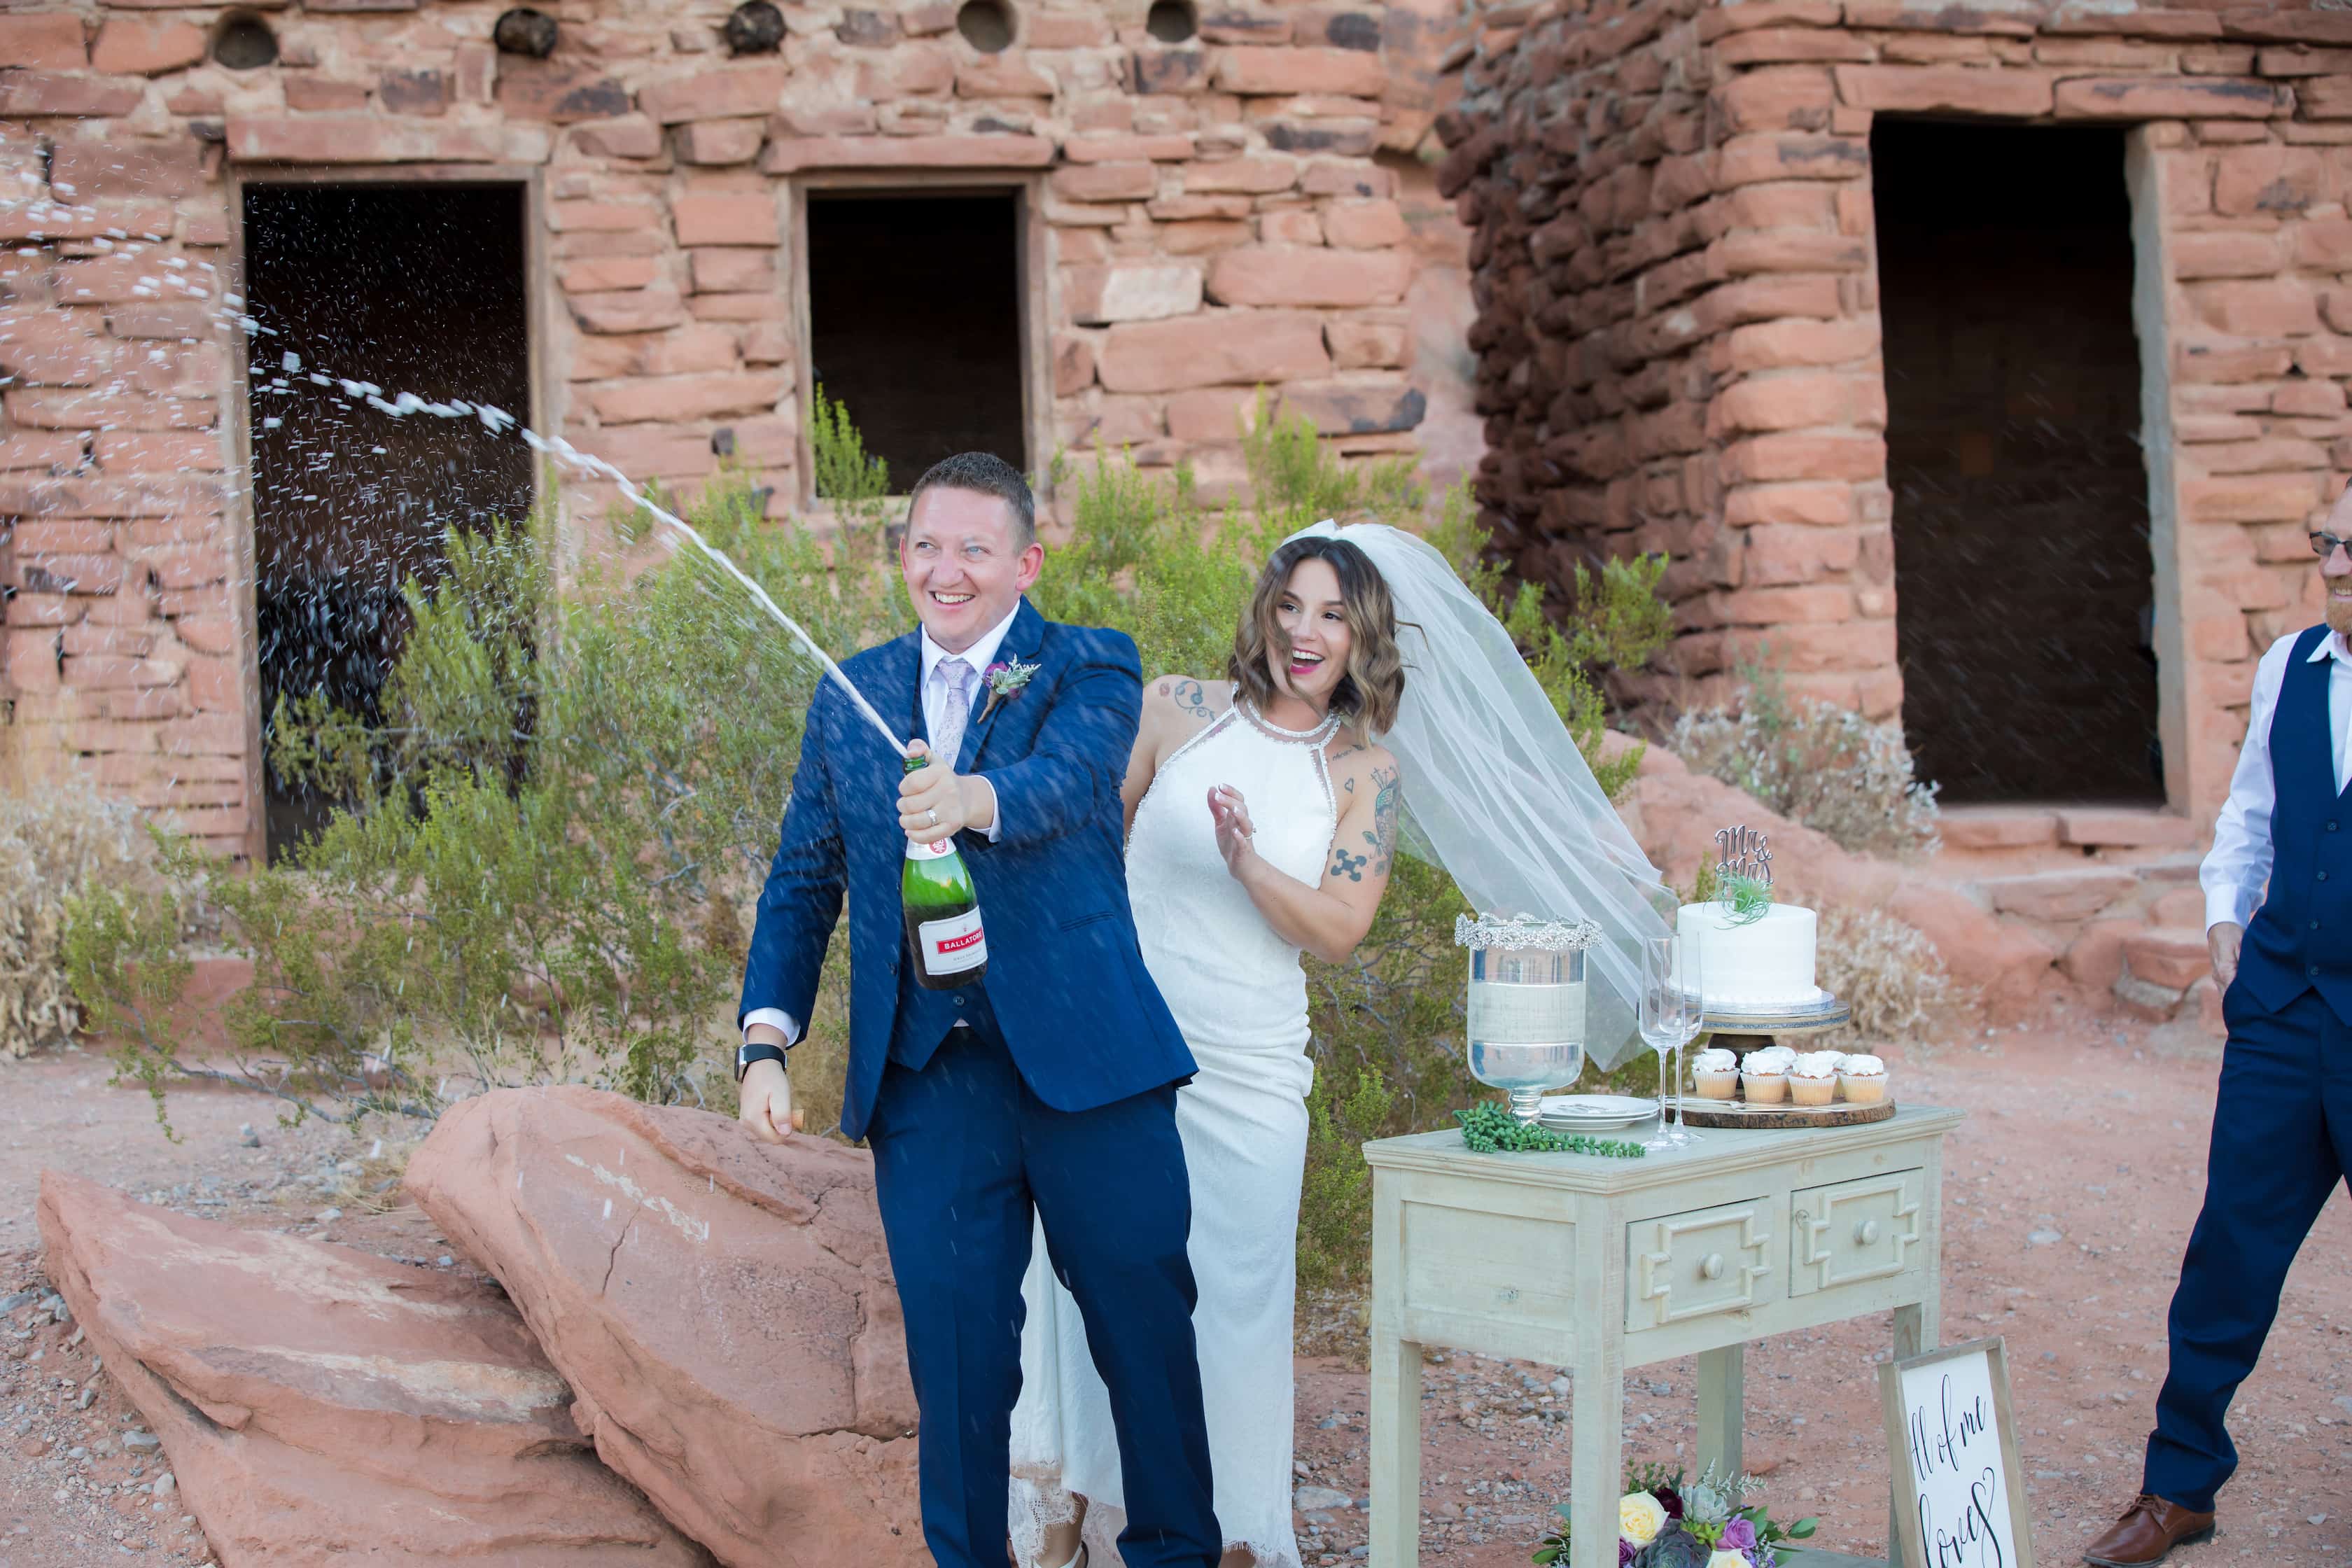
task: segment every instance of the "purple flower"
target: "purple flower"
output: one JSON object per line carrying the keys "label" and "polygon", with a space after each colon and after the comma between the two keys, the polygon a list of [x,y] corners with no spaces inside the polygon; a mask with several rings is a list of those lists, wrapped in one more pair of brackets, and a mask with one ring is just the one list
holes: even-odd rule
{"label": "purple flower", "polygon": [[1671,1486],[1660,1485],[1652,1489],[1652,1493],[1665,1510],[1668,1520],[1678,1521],[1685,1518],[1685,1507],[1680,1493]]}
{"label": "purple flower", "polygon": [[1637,1553],[1637,1550],[1633,1542],[1621,1535],[1619,1542],[1619,1568],[1629,1568]]}
{"label": "purple flower", "polygon": [[1733,1550],[1752,1557],[1759,1543],[1754,1523],[1745,1517],[1735,1517],[1725,1525],[1719,1543],[1722,1548]]}

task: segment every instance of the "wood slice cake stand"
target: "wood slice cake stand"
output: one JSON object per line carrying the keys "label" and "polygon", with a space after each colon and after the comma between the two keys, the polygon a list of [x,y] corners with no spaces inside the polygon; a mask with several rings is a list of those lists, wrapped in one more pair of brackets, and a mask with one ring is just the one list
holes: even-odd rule
{"label": "wood slice cake stand", "polygon": [[[1685,1096],[1680,1100],[1682,1122],[1696,1128],[1783,1129],[1862,1125],[1888,1120],[1895,1114],[1896,1105],[1890,1098],[1867,1106],[1836,1102],[1825,1106],[1805,1107],[1787,1101],[1770,1106],[1750,1106],[1745,1101],[1743,1085],[1738,1098],[1728,1102]],[[1821,1002],[1801,1009],[1769,1012],[1708,1011],[1703,1023],[1712,1047],[1731,1050],[1738,1060],[1782,1037],[1793,1041],[1830,1033],[1851,1021],[1849,1005],[1825,994]]]}

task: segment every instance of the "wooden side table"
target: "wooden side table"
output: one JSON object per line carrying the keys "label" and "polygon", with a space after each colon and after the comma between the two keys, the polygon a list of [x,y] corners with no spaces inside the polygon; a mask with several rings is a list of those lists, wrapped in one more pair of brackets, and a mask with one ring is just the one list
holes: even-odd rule
{"label": "wooden side table", "polygon": [[[1704,1131],[1695,1144],[1630,1161],[1564,1154],[1475,1154],[1451,1131],[1380,1141],[1364,1148],[1375,1175],[1370,1420],[1371,1563],[1378,1568],[1413,1568],[1419,1550],[1422,1361],[1424,1347],[1450,1348],[1559,1365],[1570,1374],[1572,1568],[1615,1568],[1622,1460],[1623,1381],[1628,1369],[1691,1353],[1698,1357],[1696,1474],[1710,1462],[1732,1474],[1741,1467],[1744,1346],[1750,1339],[1893,1310],[1897,1356],[1935,1346],[1939,1315],[1942,1141],[1962,1112],[1907,1106],[1888,1121],[1866,1126],[1804,1131]],[[1803,1549],[1781,1553],[1791,1567],[1859,1561]]]}

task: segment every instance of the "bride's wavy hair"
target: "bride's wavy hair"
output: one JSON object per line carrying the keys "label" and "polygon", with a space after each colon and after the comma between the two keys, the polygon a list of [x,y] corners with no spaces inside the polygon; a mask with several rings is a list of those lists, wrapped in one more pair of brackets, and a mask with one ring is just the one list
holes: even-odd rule
{"label": "bride's wavy hair", "polygon": [[1370,732],[1382,732],[1393,726],[1404,687],[1405,667],[1397,638],[1397,623],[1389,586],[1366,554],[1353,543],[1325,536],[1309,536],[1290,541],[1277,549],[1265,564],[1248,608],[1238,624],[1227,673],[1240,692],[1263,711],[1277,695],[1267,655],[1277,648],[1286,663],[1291,645],[1278,625],[1278,606],[1297,566],[1311,558],[1328,562],[1338,576],[1344,616],[1351,635],[1345,673],[1332,694],[1331,709]]}

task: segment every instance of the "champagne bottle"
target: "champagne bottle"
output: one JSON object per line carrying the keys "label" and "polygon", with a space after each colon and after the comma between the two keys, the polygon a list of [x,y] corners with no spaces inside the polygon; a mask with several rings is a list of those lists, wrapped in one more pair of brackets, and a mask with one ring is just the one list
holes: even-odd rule
{"label": "champagne bottle", "polygon": [[[979,983],[986,973],[987,950],[976,890],[961,856],[950,837],[929,843],[908,840],[902,872],[902,911],[908,948],[917,983],[929,989],[950,990]],[[926,763],[929,758],[908,758],[905,769],[910,773]]]}

